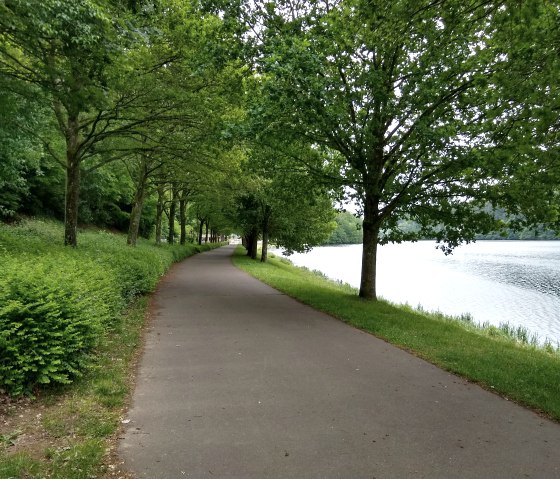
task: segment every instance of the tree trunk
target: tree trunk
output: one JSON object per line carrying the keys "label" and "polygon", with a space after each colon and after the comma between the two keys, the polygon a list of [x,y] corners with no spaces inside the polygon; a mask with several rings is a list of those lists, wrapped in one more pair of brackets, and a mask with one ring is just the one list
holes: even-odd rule
{"label": "tree trunk", "polygon": [[257,240],[256,238],[255,229],[253,229],[247,234],[246,238],[246,242],[247,256],[252,257],[253,249],[253,245],[256,244]]}
{"label": "tree trunk", "polygon": [[169,224],[168,239],[167,237],[168,244],[173,244],[175,237],[175,230],[174,232],[175,225],[176,203],[177,195],[177,191],[175,187],[172,187],[172,193],[170,205],[169,210],[169,219],[168,217]]}
{"label": "tree trunk", "polygon": [[378,244],[380,225],[378,214],[378,206],[376,202],[369,197],[366,192],[366,199],[364,211],[363,232],[363,248],[362,259],[361,278],[359,296],[366,299],[377,300],[376,283],[377,250]]}
{"label": "tree trunk", "polygon": [[156,234],[155,232],[156,237],[155,239],[156,245],[161,245],[162,229],[163,213],[164,209],[165,191],[165,186],[163,183],[159,183],[157,190],[158,196],[158,200],[156,210]]}
{"label": "tree trunk", "polygon": [[246,245],[247,253],[246,255],[250,257],[251,256],[252,246],[253,239],[252,234],[249,234],[246,239]]}
{"label": "tree trunk", "polygon": [[267,230],[263,230],[263,238],[261,256],[261,262],[265,263],[267,261],[268,239],[268,232]]}
{"label": "tree trunk", "polygon": [[140,175],[138,181],[132,210],[130,216],[129,226],[127,240],[127,244],[131,246],[136,246],[140,223],[141,216],[145,197],[148,174],[147,169],[147,164],[145,159],[142,160]]}
{"label": "tree trunk", "polygon": [[209,233],[209,222],[210,221],[206,220],[205,237],[205,243],[208,243]]}
{"label": "tree trunk", "polygon": [[67,155],[66,174],[64,233],[64,244],[68,246],[77,247],[78,212],[79,208],[80,176],[79,139],[79,128],[78,117],[76,116],[68,119],[66,142]]}
{"label": "tree trunk", "polygon": [[186,217],[187,201],[183,196],[179,201],[179,206],[180,228],[180,244],[183,245],[186,243]]}
{"label": "tree trunk", "polygon": [[202,243],[203,233],[203,229],[205,221],[205,219],[200,219],[198,240],[198,244],[201,245]]}
{"label": "tree trunk", "polygon": [[268,252],[269,230],[269,226],[270,208],[266,207],[262,224],[262,236],[263,242],[262,240],[261,262],[264,263],[267,261]]}
{"label": "tree trunk", "polygon": [[252,258],[250,259],[256,260],[257,258],[258,238],[258,235],[255,235],[255,237],[252,244],[250,257]]}
{"label": "tree trunk", "polygon": [[258,236],[259,233],[257,228],[255,228],[251,234],[252,238],[251,247],[250,251],[249,251],[251,259],[255,260],[256,259],[257,259]]}

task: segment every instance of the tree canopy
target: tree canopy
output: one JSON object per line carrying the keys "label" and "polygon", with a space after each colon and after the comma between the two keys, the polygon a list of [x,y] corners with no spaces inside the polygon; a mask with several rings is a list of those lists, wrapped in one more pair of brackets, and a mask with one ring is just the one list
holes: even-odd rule
{"label": "tree canopy", "polygon": [[[354,0],[342,1],[257,3],[255,13],[261,32],[257,68],[263,78],[262,103],[257,113],[269,128],[336,152],[340,183],[349,188],[349,196],[358,203],[364,216],[363,226],[364,242],[360,296],[376,298],[375,275],[377,243],[410,240],[427,236],[437,238],[445,251],[499,226],[481,206],[510,175],[512,161],[504,161],[504,155],[522,144],[528,144],[531,131],[526,125],[535,113],[528,104],[535,98],[524,95],[514,102],[508,98],[512,88],[503,81],[515,73],[520,63],[509,61],[512,55],[523,50],[526,41],[503,35],[502,31],[517,23],[525,15],[538,15],[534,28],[548,15],[558,15],[558,9],[539,9],[537,1],[520,15],[514,2],[469,0],[423,1],[398,0],[393,2]],[[398,220],[405,217],[421,225],[418,231],[401,231]],[[520,82],[537,82],[544,87],[543,78],[529,74]],[[508,128],[521,121],[525,128]],[[523,118],[519,105],[523,106],[528,118]]]}
{"label": "tree canopy", "polygon": [[[559,228],[560,32],[560,1],[529,0],[328,0],[303,2],[294,0],[225,2],[210,0],[5,0],[0,3],[0,107],[5,118],[0,128],[0,216],[6,220],[22,214],[51,215],[65,220],[64,244],[78,246],[78,224],[94,223],[127,231],[131,247],[139,234],[150,235],[158,242],[215,240],[231,231],[243,235],[251,256],[256,257],[257,239],[263,239],[263,261],[270,240],[290,251],[304,251],[326,240],[337,224],[356,240],[364,235],[360,296],[375,299],[377,244],[436,237],[444,252],[504,226],[493,212],[500,207],[507,214],[512,228]],[[351,200],[364,220],[334,214],[333,203]],[[348,225],[362,221],[350,234]]]}

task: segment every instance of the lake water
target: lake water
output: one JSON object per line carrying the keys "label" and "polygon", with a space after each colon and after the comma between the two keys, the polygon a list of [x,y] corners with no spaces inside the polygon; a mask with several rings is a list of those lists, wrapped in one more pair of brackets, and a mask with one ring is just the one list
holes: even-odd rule
{"label": "lake water", "polygon": [[[542,342],[547,337],[555,343],[560,340],[560,241],[481,241],[457,248],[452,255],[446,256],[438,249],[433,241],[422,241],[417,243],[391,244],[379,247],[377,284],[379,296],[397,303],[406,303],[415,307],[419,305],[428,310],[436,310],[452,315],[470,313],[476,322],[488,322],[495,325],[506,322],[516,326],[521,325],[538,335]],[[362,245],[316,247],[309,253],[289,256],[294,264],[321,271],[329,277],[358,287],[360,280]]]}

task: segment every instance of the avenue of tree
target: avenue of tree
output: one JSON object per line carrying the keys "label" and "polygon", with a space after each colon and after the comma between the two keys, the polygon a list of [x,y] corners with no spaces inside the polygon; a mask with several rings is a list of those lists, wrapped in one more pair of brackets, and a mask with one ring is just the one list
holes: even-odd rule
{"label": "avenue of tree", "polygon": [[[540,225],[559,228],[560,0],[324,0],[318,1],[122,0],[0,0],[0,216],[5,222],[26,214],[58,217],[65,222],[64,244],[79,247],[79,224],[95,224],[128,232],[127,243],[134,247],[139,235],[150,236],[157,242],[216,241],[234,231],[242,235],[250,257],[257,258],[257,240],[262,240],[261,260],[265,262],[270,241],[290,251],[304,251],[327,240],[337,224],[363,246],[360,296],[375,300],[377,245],[385,243],[436,237],[445,253],[461,243],[501,229]],[[352,201],[362,219],[336,214],[334,205]],[[512,219],[507,225],[494,211],[498,208]]]}

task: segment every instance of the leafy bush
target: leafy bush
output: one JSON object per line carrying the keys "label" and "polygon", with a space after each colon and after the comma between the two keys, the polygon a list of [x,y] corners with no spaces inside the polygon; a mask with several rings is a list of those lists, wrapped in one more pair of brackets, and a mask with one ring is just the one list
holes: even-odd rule
{"label": "leafy bush", "polygon": [[86,260],[63,257],[59,255],[49,255],[38,261],[34,258],[2,261],[3,274],[0,280],[0,387],[13,395],[29,392],[36,384],[67,383],[88,365],[90,352],[95,348],[103,331],[123,305],[115,279],[98,265]]}
{"label": "leafy bush", "polygon": [[152,291],[160,278],[172,263],[200,251],[211,249],[214,245],[168,245],[157,247],[141,240],[136,248],[127,247],[124,236],[101,231],[81,232],[78,249],[62,247],[63,225],[54,221],[27,220],[16,226],[0,225],[0,354],[0,388],[13,395],[31,392],[37,385],[70,382],[88,366],[95,348],[119,318],[124,305],[136,296]]}
{"label": "leafy bush", "polygon": [[159,252],[154,246],[140,245],[135,248],[126,246],[122,237],[116,236],[120,242],[115,241],[115,235],[104,232],[88,233],[82,244],[83,250],[79,252],[105,269],[110,270],[118,281],[120,294],[126,302],[138,295],[152,291],[160,278],[172,262],[172,256],[166,251]]}

